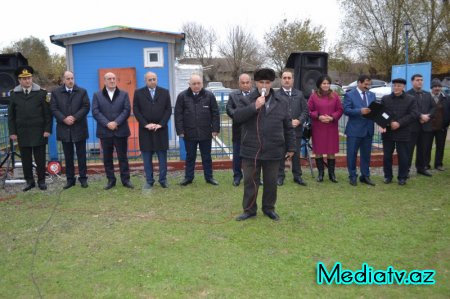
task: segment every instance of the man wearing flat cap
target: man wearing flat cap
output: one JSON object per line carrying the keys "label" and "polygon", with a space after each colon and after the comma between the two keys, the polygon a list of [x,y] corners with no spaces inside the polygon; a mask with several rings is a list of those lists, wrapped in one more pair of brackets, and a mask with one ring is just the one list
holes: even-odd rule
{"label": "man wearing flat cap", "polygon": [[280,161],[285,158],[291,159],[296,149],[295,144],[295,135],[287,101],[277,95],[271,87],[275,77],[275,73],[272,69],[264,68],[256,71],[254,77],[257,89],[251,92],[249,96],[237,103],[237,107],[234,113],[234,121],[241,124],[241,149],[242,167],[244,175],[243,213],[236,218],[237,221],[247,220],[257,215],[257,195],[260,184],[261,170],[263,174],[263,185],[262,208],[263,214],[276,221],[280,219],[275,210],[275,205],[277,198],[277,178]]}
{"label": "man wearing flat cap", "polygon": [[35,187],[35,181],[33,176],[32,163],[33,154],[35,160],[38,179],[38,187],[42,190],[46,190],[47,186],[45,182],[46,154],[46,146],[48,137],[51,133],[52,127],[52,118],[49,105],[50,99],[46,91],[33,82],[32,76],[34,71],[32,67],[28,66],[22,66],[17,69],[15,74],[18,77],[19,85],[14,88],[11,94],[8,115],[8,122],[10,139],[17,141],[19,146],[22,162],[24,177],[26,181],[26,185],[23,191],[27,191]]}
{"label": "man wearing flat cap", "polygon": [[417,118],[418,114],[416,101],[413,97],[405,93],[404,90],[406,84],[406,80],[399,78],[392,80],[394,90],[391,94],[383,96],[382,103],[385,106],[386,110],[390,112],[392,119],[389,125],[385,129],[381,129],[383,144],[383,159],[384,183],[388,184],[392,182],[393,175],[392,166],[392,156],[395,148],[396,149],[398,158],[398,175],[397,177],[399,185],[405,185],[408,174],[408,159],[409,155],[408,146],[411,136],[411,125]]}

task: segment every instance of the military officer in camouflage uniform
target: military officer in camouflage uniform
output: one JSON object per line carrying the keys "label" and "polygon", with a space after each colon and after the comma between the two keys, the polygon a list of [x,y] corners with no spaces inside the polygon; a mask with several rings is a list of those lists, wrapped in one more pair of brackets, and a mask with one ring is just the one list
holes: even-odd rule
{"label": "military officer in camouflage uniform", "polygon": [[18,143],[22,160],[23,171],[27,186],[22,191],[27,191],[35,187],[32,166],[32,158],[33,154],[37,168],[38,186],[41,190],[46,190],[47,186],[45,182],[46,150],[46,146],[48,137],[51,133],[52,127],[52,118],[49,104],[50,98],[45,90],[38,85],[32,82],[33,68],[29,66],[21,66],[16,71],[16,76],[18,77],[19,85],[15,87],[11,93],[8,115],[8,122],[10,138]]}

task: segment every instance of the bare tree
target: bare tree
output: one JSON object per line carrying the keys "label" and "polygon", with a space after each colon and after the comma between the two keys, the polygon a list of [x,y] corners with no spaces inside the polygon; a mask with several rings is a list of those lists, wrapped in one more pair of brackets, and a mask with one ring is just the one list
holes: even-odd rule
{"label": "bare tree", "polygon": [[325,29],[321,26],[313,26],[310,19],[307,19],[303,21],[295,20],[289,23],[287,19],[283,19],[278,25],[265,35],[265,39],[267,43],[266,55],[271,59],[280,74],[285,67],[285,64],[290,54],[295,51],[318,51],[324,48],[325,44]]}
{"label": "bare tree", "polygon": [[236,25],[230,29],[227,35],[226,40],[219,48],[219,52],[227,61],[231,69],[231,76],[237,81],[240,74],[247,68],[252,68],[253,70],[259,67],[262,63],[262,57],[259,50],[260,46],[259,44],[250,32],[246,32],[244,28],[239,25]]}
{"label": "bare tree", "polygon": [[432,61],[434,64],[448,54],[449,50],[448,17],[449,19],[448,1],[424,0],[341,0],[340,3],[345,13],[342,25],[343,33],[343,41],[349,51],[355,53],[361,59],[368,62],[372,70],[385,72],[386,76],[390,77],[392,65],[404,63],[405,40],[404,35],[404,24],[407,19],[412,23],[411,38],[409,42],[410,56],[410,62]]}

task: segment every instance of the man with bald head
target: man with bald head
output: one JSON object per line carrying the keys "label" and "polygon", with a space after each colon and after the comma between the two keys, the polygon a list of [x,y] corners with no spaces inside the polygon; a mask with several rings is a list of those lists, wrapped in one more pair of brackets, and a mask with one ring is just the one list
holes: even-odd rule
{"label": "man with bald head", "polygon": [[[239,76],[239,90],[231,92],[229,95],[228,101],[226,106],[226,110],[229,117],[233,119],[234,113],[237,107],[238,101],[246,101],[252,89],[252,79],[248,74],[244,73]],[[237,123],[233,120],[232,128],[233,157],[233,186],[239,186],[241,181],[243,177],[241,166],[240,149],[241,137],[241,125]]]}
{"label": "man with bald head", "polygon": [[63,189],[67,189],[75,186],[76,182],[74,166],[74,147],[75,147],[78,163],[79,176],[78,180],[83,188],[88,188],[87,179],[86,150],[86,141],[89,136],[88,131],[87,118],[90,108],[90,101],[86,90],[76,85],[74,79],[74,74],[70,71],[65,71],[62,78],[64,84],[52,91],[50,106],[52,113],[56,119],[57,123],[56,130],[56,139],[61,141],[63,149],[66,169],[66,176],[67,182]]}
{"label": "man with bald head", "polygon": [[168,122],[172,112],[170,95],[168,90],[157,85],[158,83],[156,74],[152,72],[147,72],[144,77],[145,83],[144,87],[136,90],[134,94],[133,112],[139,124],[139,144],[143,159],[146,179],[143,189],[151,189],[154,183],[152,158],[154,153],[158,156],[159,168],[159,182],[162,188],[168,188],[168,183],[166,178],[167,170],[167,151],[169,147]]}
{"label": "man with bald head", "polygon": [[130,181],[130,174],[127,154],[128,138],[130,135],[130,129],[127,121],[131,111],[130,102],[128,93],[118,88],[116,81],[116,74],[109,72],[104,75],[104,88],[93,95],[92,113],[97,122],[96,136],[100,139],[103,152],[103,161],[108,182],[104,189],[108,190],[112,188],[116,185],[116,178],[114,174],[113,155],[114,147],[116,151],[119,163],[121,181],[123,186],[130,189],[134,188]]}
{"label": "man with bald head", "polygon": [[177,134],[184,139],[186,150],[185,179],[179,184],[185,186],[192,183],[194,176],[195,163],[197,152],[197,145],[200,149],[205,181],[210,184],[215,185],[219,184],[213,177],[212,160],[211,156],[212,138],[218,135],[220,128],[220,118],[219,111],[216,99],[213,93],[203,88],[203,82],[201,76],[197,74],[192,74],[189,81],[189,88],[183,91],[178,95],[175,107],[175,123]]}

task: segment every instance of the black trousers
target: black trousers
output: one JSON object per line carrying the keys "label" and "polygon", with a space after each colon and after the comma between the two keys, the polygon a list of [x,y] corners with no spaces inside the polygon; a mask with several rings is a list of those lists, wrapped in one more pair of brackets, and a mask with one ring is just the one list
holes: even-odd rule
{"label": "black trousers", "polygon": [[[300,137],[295,139],[295,152],[291,162],[292,164],[292,170],[293,178],[296,179],[301,178],[302,174],[300,159],[300,155],[301,143],[302,138]],[[278,178],[280,178],[284,179],[285,177],[285,161],[283,158],[280,162],[278,172]]]}
{"label": "black trousers", "polygon": [[213,173],[211,152],[212,144],[212,139],[208,139],[206,140],[185,140],[186,155],[185,170],[185,178],[189,180],[193,180],[195,175],[195,164],[197,153],[197,145],[200,150],[203,169],[205,179],[208,180],[213,178]]}
{"label": "black trousers", "polygon": [[431,149],[433,138],[432,132],[426,132],[422,130],[418,132],[413,132],[411,135],[411,139],[408,146],[409,148],[409,154],[408,167],[410,170],[412,163],[414,151],[414,148],[416,148],[415,166],[418,171],[422,171],[428,166],[428,162],[431,156]]}
{"label": "black trousers", "polygon": [[397,178],[400,179],[406,180],[408,175],[408,170],[409,148],[409,144],[407,141],[403,142],[388,140],[383,140],[383,162],[384,178],[393,178],[392,161],[392,156],[395,148],[397,152],[398,162],[398,174]]}
{"label": "black trousers", "polygon": [[29,184],[34,183],[33,170],[33,154],[34,156],[34,160],[36,164],[36,168],[38,179],[38,183],[41,184],[45,183],[46,161],[46,145],[39,145],[41,146],[29,147],[19,147],[20,151],[24,177],[28,185]]}
{"label": "black trousers", "polygon": [[280,164],[280,160],[257,160],[242,158],[242,166],[244,177],[244,184],[243,207],[245,213],[257,213],[257,198],[261,173],[261,169],[263,174],[263,185],[262,208],[263,211],[275,211],[275,204],[277,200],[277,179],[278,169]]}
{"label": "black trousers", "polygon": [[130,175],[128,159],[127,154],[127,137],[113,137],[111,138],[101,138],[101,143],[103,150],[103,159],[106,175],[109,182],[115,182],[116,178],[114,174],[113,153],[115,147],[119,164],[120,173],[121,181],[123,184],[130,181]]}
{"label": "black trousers", "polygon": [[74,155],[74,146],[76,150],[77,159],[78,163],[79,179],[80,182],[87,182],[87,174],[86,151],[86,140],[75,142],[62,142],[63,150],[65,159],[66,169],[66,174],[67,182],[71,183],[75,183]]}
{"label": "black trousers", "polygon": [[438,167],[443,166],[443,159],[444,155],[445,143],[447,135],[447,128],[435,131],[432,132],[432,140],[430,144],[430,154],[426,163],[427,166],[430,167],[431,157],[431,151],[433,140],[434,138],[436,146],[435,149],[434,168]]}

